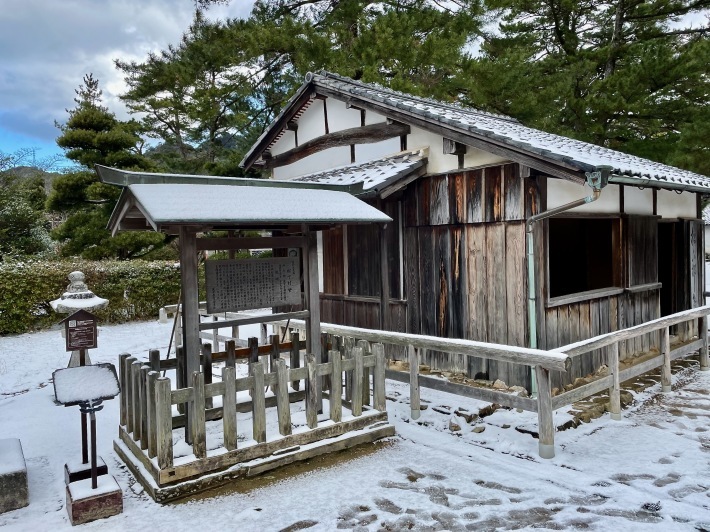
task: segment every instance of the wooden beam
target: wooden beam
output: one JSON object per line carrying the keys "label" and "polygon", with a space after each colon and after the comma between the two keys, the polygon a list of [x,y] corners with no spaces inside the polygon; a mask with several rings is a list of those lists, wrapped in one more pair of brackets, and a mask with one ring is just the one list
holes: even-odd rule
{"label": "wooden beam", "polygon": [[464,144],[445,137],[443,137],[443,153],[446,154],[459,155],[463,155],[467,153],[467,146]]}
{"label": "wooden beam", "polygon": [[298,235],[293,237],[263,237],[241,238],[203,238],[197,239],[196,245],[198,251],[209,250],[257,249],[296,248],[301,248],[305,246],[305,240]]}
{"label": "wooden beam", "polygon": [[268,169],[287,165],[313,154],[333,147],[348,146],[352,144],[371,143],[409,134],[410,126],[397,123],[393,124],[379,123],[366,126],[348,129],[326,134],[303,143],[299,146],[280,154],[266,157],[266,151],[262,156],[264,160],[264,167]]}

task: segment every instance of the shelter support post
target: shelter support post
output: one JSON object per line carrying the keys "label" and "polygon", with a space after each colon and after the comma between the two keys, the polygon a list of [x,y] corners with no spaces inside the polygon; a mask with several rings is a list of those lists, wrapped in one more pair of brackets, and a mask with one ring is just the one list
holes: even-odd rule
{"label": "shelter support post", "polygon": [[[183,299],[182,312],[183,354],[185,361],[186,374],[192,376],[194,372],[200,372],[199,304],[198,291],[198,262],[196,240],[196,232],[191,228],[183,226],[180,229],[180,247],[181,281]],[[188,421],[185,434],[189,444],[192,440],[192,415],[188,412],[186,417]],[[188,410],[192,405],[187,405]]]}
{"label": "shelter support post", "polygon": [[[304,256],[304,264],[305,268],[304,276],[306,299],[306,306],[309,311],[309,316],[305,319],[307,332],[306,345],[307,353],[314,355],[316,363],[321,362],[320,311],[317,242],[317,233],[304,228],[304,234],[306,242],[306,246]],[[317,400],[318,412],[322,412],[322,397],[320,387],[320,379],[316,379],[317,386],[316,395]]]}
{"label": "shelter support post", "polygon": [[700,352],[700,371],[710,371],[710,356],[708,346],[708,317],[703,315],[700,319],[700,329],[699,334],[702,341],[702,346]]}

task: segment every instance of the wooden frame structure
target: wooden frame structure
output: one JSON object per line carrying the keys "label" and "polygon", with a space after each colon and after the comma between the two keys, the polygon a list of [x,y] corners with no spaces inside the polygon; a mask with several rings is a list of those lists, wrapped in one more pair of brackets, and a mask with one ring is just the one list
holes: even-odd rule
{"label": "wooden frame structure", "polygon": [[[394,430],[387,420],[384,398],[384,352],[366,357],[356,349],[343,352],[350,358],[340,361],[341,351],[321,352],[316,232],[343,224],[387,224],[391,218],[345,192],[291,187],[254,186],[253,180],[244,180],[243,186],[187,184],[136,184],[125,187],[110,220],[109,229],[114,233],[120,230],[150,229],[179,236],[182,298],[182,340],[175,365],[175,382],[157,375],[166,369],[156,356],[148,363],[121,356],[121,379],[126,391],[122,397],[121,426],[115,448],[156,500],[167,500],[240,475],[243,470],[253,474],[294,461],[392,435]],[[277,341],[271,345],[275,355],[268,369],[258,360],[258,350],[249,359],[249,376],[236,378],[234,348],[226,355],[221,382],[212,383],[212,353],[201,345],[200,330],[243,324],[245,319],[201,325],[198,291],[198,256],[206,250],[230,250],[258,248],[281,250],[298,248],[302,259],[302,309],[279,313],[276,319],[305,318],[307,339],[303,347],[296,340],[290,369],[277,357],[281,349]],[[252,444],[237,448],[236,413],[246,403],[252,414]],[[208,417],[217,415],[223,420],[223,449],[207,451],[205,423]],[[265,386],[275,391],[280,438],[267,441],[265,421],[270,404],[266,401]],[[291,434],[290,403],[305,398],[307,431]],[[173,428],[185,427],[185,442],[193,447],[190,459],[173,460]],[[268,231],[273,236],[251,237],[199,238],[202,233],[225,229],[231,235],[240,230]],[[363,378],[373,367],[374,408],[362,410]],[[340,383],[344,372],[351,383],[348,420],[343,421]],[[326,427],[319,427],[318,413],[324,410],[322,398],[326,392],[329,399],[330,421]],[[249,391],[251,398],[238,403],[237,393]],[[213,397],[221,397],[222,407],[212,411]],[[300,348],[305,347],[307,364],[300,365]],[[304,381],[305,392],[297,392],[299,381]],[[338,442],[317,443],[338,436]],[[255,321],[273,321],[273,315]],[[100,175],[108,170],[99,167]]]}

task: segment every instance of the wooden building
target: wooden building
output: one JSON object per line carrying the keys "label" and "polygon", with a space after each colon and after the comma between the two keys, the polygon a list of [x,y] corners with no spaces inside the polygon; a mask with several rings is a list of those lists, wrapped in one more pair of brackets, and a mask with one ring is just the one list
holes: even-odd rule
{"label": "wooden building", "polygon": [[[549,349],[701,305],[704,282],[704,239],[700,195],[710,192],[710,178],[591,144],[527,128],[512,118],[416,97],[324,72],[306,75],[306,81],[242,161],[243,167],[269,170],[272,178],[342,188],[377,207],[393,219],[383,232],[372,226],[344,226],[318,233],[319,252],[327,258],[320,283],[322,322]],[[428,351],[424,360],[435,367],[527,386],[530,372],[502,364]],[[626,358],[659,347],[657,333],[622,344],[619,356]],[[555,377],[562,383],[597,370],[602,352],[583,357],[568,375]],[[675,331],[680,342],[697,333],[692,326]]]}

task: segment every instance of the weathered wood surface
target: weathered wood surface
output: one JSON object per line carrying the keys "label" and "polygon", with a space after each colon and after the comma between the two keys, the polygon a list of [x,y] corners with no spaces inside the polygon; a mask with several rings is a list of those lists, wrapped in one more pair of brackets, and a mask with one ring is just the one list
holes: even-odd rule
{"label": "weathered wood surface", "polygon": [[[329,333],[347,337],[349,336],[375,342],[405,346],[412,345],[418,348],[439,350],[439,351],[486,357],[493,359],[517,364],[536,365],[541,365],[551,370],[566,371],[571,363],[566,355],[562,353],[559,349],[552,353],[546,351],[514,346],[506,346],[468,340],[453,339],[393,332],[389,331],[380,331],[323,323],[322,330]],[[304,324],[298,321],[292,321],[290,325],[295,328],[303,328]]]}
{"label": "weathered wood surface", "polygon": [[378,123],[369,125],[341,130],[323,135],[307,141],[283,153],[264,159],[264,167],[270,169],[291,164],[299,160],[318,152],[335,147],[348,146],[352,144],[374,143],[391,138],[409,134],[411,126],[399,123]]}
{"label": "weathered wood surface", "polygon": [[332,366],[331,390],[329,395],[330,407],[330,419],[334,422],[340,422],[342,419],[342,369],[341,364],[342,356],[339,350],[331,350],[329,353],[329,361]]}
{"label": "weathered wood surface", "polygon": [[158,467],[162,469],[173,467],[172,417],[171,410],[171,399],[170,380],[164,377],[156,379],[155,389],[156,399],[156,446]]}
{"label": "weathered wood surface", "polygon": [[236,369],[232,366],[225,366],[222,371],[222,381],[226,387],[223,396],[223,413],[222,411],[224,447],[229,451],[237,448],[237,422],[236,399]]}
{"label": "weathered wood surface", "polygon": [[537,397],[538,410],[539,455],[543,458],[554,458],[554,436],[555,428],[553,418],[553,413],[551,392],[549,374],[548,370],[537,365],[535,369],[538,388],[538,399]]}
{"label": "weathered wood surface", "polygon": [[289,395],[288,385],[289,377],[289,371],[283,360],[277,360],[275,363],[275,369],[277,376],[276,396],[277,398],[277,409],[279,432],[282,436],[287,436],[292,433]]}
{"label": "weathered wood surface", "polygon": [[307,360],[306,365],[308,373],[308,380],[306,388],[306,414],[307,426],[311,429],[316,428],[318,423],[317,418],[319,407],[318,401],[317,386],[318,377],[317,366],[315,355],[309,354],[306,358]]}
{"label": "weathered wood surface", "polygon": [[192,389],[193,399],[189,411],[192,417],[191,430],[193,452],[196,458],[200,459],[206,457],[206,439],[205,410],[204,406],[205,402],[205,388],[204,375],[200,372],[193,372],[192,377]]}
{"label": "weathered wood surface", "polygon": [[[380,412],[386,412],[385,371],[385,355],[384,344],[376,343],[371,347],[375,357],[375,365],[373,371],[373,407]],[[333,389],[333,394],[336,392]]]}
{"label": "weathered wood surface", "polygon": [[250,363],[250,372],[253,378],[252,395],[252,429],[253,439],[258,443],[262,443],[266,441],[265,393],[264,374],[264,366],[261,362]]}
{"label": "weathered wood surface", "polygon": [[419,373],[418,369],[419,363],[419,358],[416,348],[411,344],[407,345],[408,353],[408,358],[410,369],[409,375],[410,395],[410,412],[411,418],[415,420],[419,418],[421,410],[420,402],[419,379]]}

